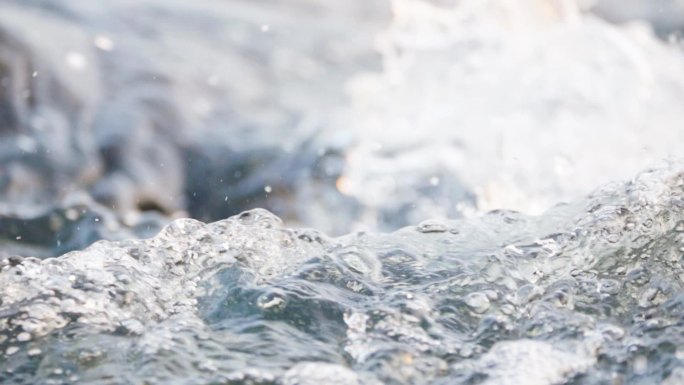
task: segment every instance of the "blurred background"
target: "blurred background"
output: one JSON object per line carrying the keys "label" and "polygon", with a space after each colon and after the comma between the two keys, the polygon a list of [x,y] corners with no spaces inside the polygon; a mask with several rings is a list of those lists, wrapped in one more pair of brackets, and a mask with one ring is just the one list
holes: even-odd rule
{"label": "blurred background", "polygon": [[262,0],[121,0],[102,2],[75,0],[5,0],[0,3],[0,245],[3,252],[48,256],[83,247],[96,240],[151,236],[173,218],[188,216],[210,222],[256,207],[268,208],[292,226],[314,227],[334,235],[360,230],[389,231],[431,218],[459,218],[501,208],[537,215],[557,203],[579,198],[603,183],[624,179],[657,162],[677,156],[684,139],[684,53],[680,37],[684,28],[684,0],[518,0],[390,0],[364,1]]}

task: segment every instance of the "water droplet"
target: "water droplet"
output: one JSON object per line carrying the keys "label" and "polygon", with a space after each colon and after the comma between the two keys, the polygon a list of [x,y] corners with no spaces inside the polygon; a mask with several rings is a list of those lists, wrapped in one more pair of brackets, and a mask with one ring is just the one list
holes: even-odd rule
{"label": "water droplet", "polygon": [[351,195],[353,192],[353,185],[350,179],[344,176],[340,176],[336,181],[335,185],[336,185],[337,190],[341,193],[345,195]]}
{"label": "water droplet", "polygon": [[103,35],[99,34],[98,33],[93,40],[93,44],[99,49],[103,51],[112,51],[114,47],[114,42],[110,37]]}
{"label": "water droplet", "polygon": [[87,64],[87,60],[83,54],[76,52],[68,52],[65,58],[66,63],[71,69],[76,70],[81,70],[85,68]]}

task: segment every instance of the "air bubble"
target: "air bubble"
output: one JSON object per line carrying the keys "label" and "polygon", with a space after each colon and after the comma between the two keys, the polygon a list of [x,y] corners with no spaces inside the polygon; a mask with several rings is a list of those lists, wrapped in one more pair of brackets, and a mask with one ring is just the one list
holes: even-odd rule
{"label": "air bubble", "polygon": [[443,233],[448,231],[449,227],[444,223],[440,221],[434,220],[429,220],[421,222],[418,226],[417,230],[422,233]]}
{"label": "air bubble", "polygon": [[490,305],[489,299],[486,294],[482,293],[471,293],[465,297],[465,303],[470,307],[473,312],[481,314],[485,312],[489,309]]}

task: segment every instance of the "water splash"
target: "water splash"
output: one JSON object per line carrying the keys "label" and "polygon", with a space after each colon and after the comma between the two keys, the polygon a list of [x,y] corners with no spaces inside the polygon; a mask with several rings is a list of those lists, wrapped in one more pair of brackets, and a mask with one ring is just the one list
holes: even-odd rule
{"label": "water splash", "polygon": [[210,225],[188,219],[176,220],[150,240],[100,241],[87,249],[44,260],[27,257],[3,258],[0,276],[0,379],[7,384],[60,383],[114,384],[123,382],[158,384],[215,383],[240,384],[311,384],[323,381],[341,384],[519,384],[597,384],[609,381],[636,384],[676,381],[684,365],[681,318],[684,230],[684,165],[674,164],[642,173],[630,182],[604,186],[585,199],[569,205],[559,205],[539,218],[506,211],[493,212],[480,218],[409,227],[390,234],[356,233],[333,239],[315,230],[285,228],[277,217],[264,210],[251,211]]}
{"label": "water splash", "polygon": [[[558,202],[577,199],[608,180],[623,180],[668,156],[678,156],[676,144],[682,140],[680,127],[684,84],[684,58],[680,47],[663,43],[643,24],[616,26],[582,11],[576,1],[523,1],[512,4],[505,1],[434,1],[398,0],[393,2],[393,23],[378,37],[378,50],[383,54],[383,70],[362,72],[349,81],[351,107],[344,126],[354,130],[343,173],[347,193],[356,198],[381,229],[389,217],[404,223],[416,223],[427,218],[470,215],[473,206],[481,210],[509,208],[537,215]],[[435,174],[444,182],[434,187],[429,182]]]}

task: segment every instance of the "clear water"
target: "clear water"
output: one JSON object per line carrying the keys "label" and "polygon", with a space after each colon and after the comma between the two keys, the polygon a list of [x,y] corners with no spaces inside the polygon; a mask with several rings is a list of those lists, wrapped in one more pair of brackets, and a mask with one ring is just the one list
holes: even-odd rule
{"label": "clear water", "polygon": [[680,383],[684,374],[682,307],[684,224],[684,166],[676,164],[643,173],[630,182],[605,186],[578,203],[559,206],[536,218],[509,211],[494,211],[477,219],[445,222],[429,221],[388,234],[356,233],[333,239],[315,230],[285,228],[279,219],[265,210],[253,210],[209,225],[190,219],[178,219],[152,239],[117,242],[101,241],[86,249],[50,259],[4,258],[0,275],[2,330],[0,377],[5,384],[121,383],[160,384],[618,384]]}
{"label": "clear water", "polygon": [[[156,384],[309,385],[319,384],[554,385],[684,384],[684,162],[670,161],[648,170],[648,165],[679,154],[683,140],[684,60],[680,45],[660,39],[644,24],[614,25],[586,11],[575,1],[426,0],[321,3],[313,0],[165,0],[90,2],[75,0],[0,2],[0,384]],[[604,0],[600,12],[616,11]]]}

